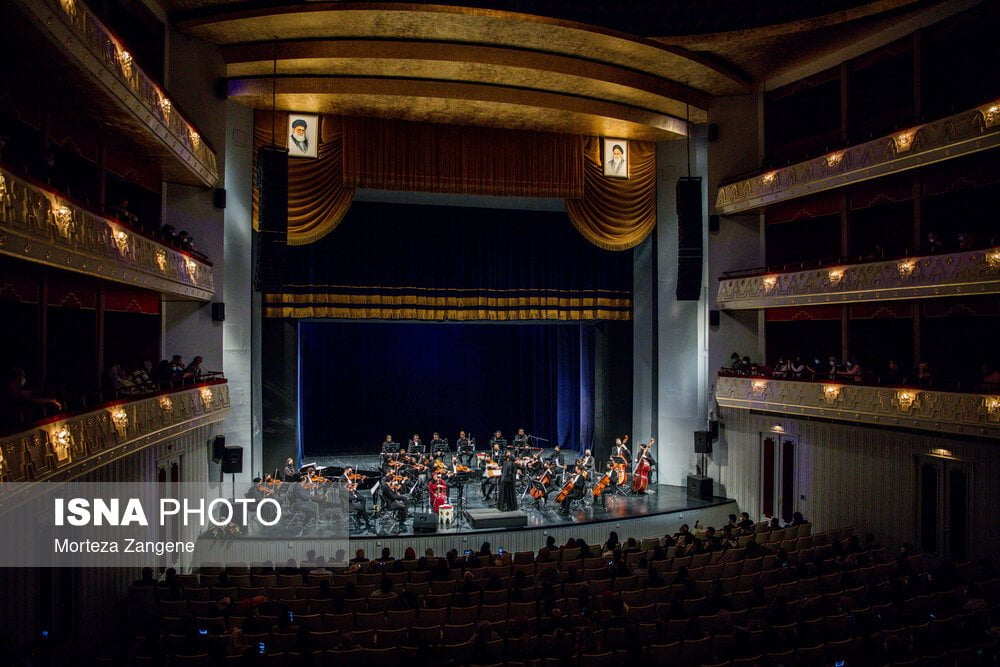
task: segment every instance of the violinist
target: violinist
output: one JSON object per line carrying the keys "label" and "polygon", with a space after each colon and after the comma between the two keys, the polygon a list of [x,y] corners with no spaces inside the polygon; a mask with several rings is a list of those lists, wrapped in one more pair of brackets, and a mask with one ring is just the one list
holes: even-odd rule
{"label": "violinist", "polygon": [[356,483],[348,482],[346,486],[350,512],[355,516],[356,522],[359,527],[364,524],[366,530],[372,531],[371,513],[367,511],[365,498],[358,494]]}
{"label": "violinist", "polygon": [[397,481],[390,481],[390,478],[385,478],[380,487],[380,493],[382,501],[382,512],[395,511],[401,524],[406,522],[408,515],[405,496],[399,493],[400,483]]}
{"label": "violinist", "polygon": [[303,514],[305,518],[304,525],[316,520],[318,515],[318,508],[313,499],[308,475],[303,475],[299,483],[292,486],[288,492],[291,510],[293,513],[298,512]]}
{"label": "violinist", "polygon": [[289,457],[286,462],[286,464],[283,469],[283,473],[284,481],[296,481],[298,477],[298,472],[294,465],[294,461],[293,458]]}
{"label": "violinist", "polygon": [[576,466],[566,485],[560,493],[562,499],[560,513],[564,515],[568,515],[571,502],[583,497],[585,489],[585,477],[581,468]]}
{"label": "violinist", "polygon": [[[269,472],[263,480],[257,480],[257,488],[261,495],[261,498],[274,495],[277,484]],[[280,485],[280,481],[276,482]]]}

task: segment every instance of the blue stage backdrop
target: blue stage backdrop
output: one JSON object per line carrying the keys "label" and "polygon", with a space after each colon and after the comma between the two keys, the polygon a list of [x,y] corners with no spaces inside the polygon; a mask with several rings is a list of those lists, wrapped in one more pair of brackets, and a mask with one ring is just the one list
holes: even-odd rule
{"label": "blue stage backdrop", "polygon": [[476,436],[478,449],[485,447],[491,433],[499,428],[509,440],[522,425],[528,432],[575,451],[592,445],[594,434],[595,329],[593,324],[354,323],[325,321],[299,323],[299,398],[300,456],[309,457],[350,452],[375,452],[387,432],[402,444],[416,431],[426,443],[437,430],[454,445],[459,429]]}

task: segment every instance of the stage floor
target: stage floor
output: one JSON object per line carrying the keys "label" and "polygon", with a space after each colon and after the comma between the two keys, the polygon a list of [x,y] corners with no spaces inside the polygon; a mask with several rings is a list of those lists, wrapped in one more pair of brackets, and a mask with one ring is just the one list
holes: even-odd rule
{"label": "stage floor", "polygon": [[[589,491],[581,508],[566,515],[560,514],[554,500],[558,491],[550,494],[551,503],[537,505],[529,495],[521,496],[519,507],[527,516],[527,526],[510,530],[542,530],[608,522],[615,523],[623,520],[674,514],[732,503],[730,499],[719,497],[708,500],[690,499],[684,487],[653,484],[645,495],[606,495],[608,509],[593,505]],[[428,512],[430,507],[411,507],[406,525],[390,531],[386,526],[375,526],[373,530],[351,530],[350,539],[365,539],[377,536],[392,537],[406,537],[420,534],[413,532],[413,516],[415,512]],[[320,457],[308,460],[323,466],[352,466],[356,469],[370,469],[378,467],[378,457],[368,455],[337,457]],[[465,486],[464,509],[477,509],[494,506],[489,502],[482,501],[481,482],[475,481]],[[464,520],[446,525],[439,525],[436,532],[440,535],[495,533],[498,529],[474,529]],[[455,489],[450,489],[449,498],[459,515]],[[306,531],[299,537],[308,539],[318,537],[318,532]]]}

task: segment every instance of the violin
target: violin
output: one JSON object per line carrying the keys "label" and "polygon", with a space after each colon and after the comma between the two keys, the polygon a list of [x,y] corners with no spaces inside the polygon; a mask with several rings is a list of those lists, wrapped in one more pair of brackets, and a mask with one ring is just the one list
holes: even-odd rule
{"label": "violin", "polygon": [[353,482],[363,481],[368,479],[368,476],[357,473],[348,473],[347,478]]}

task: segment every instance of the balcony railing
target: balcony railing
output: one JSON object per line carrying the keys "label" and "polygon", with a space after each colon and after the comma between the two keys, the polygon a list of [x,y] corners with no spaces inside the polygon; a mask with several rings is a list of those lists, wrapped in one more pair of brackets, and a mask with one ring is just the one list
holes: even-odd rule
{"label": "balcony railing", "polygon": [[720,186],[717,194],[716,209],[719,214],[729,215],[909,169],[1000,146],[1000,100],[981,106],[812,159]]}
{"label": "balcony railing", "polygon": [[203,425],[220,421],[228,415],[230,405],[228,387],[225,380],[216,380],[177,390],[165,391],[130,400],[115,401],[87,411],[53,417],[22,432],[0,437],[0,481],[66,481],[144,447],[161,442]]}
{"label": "balcony railing", "polygon": [[[114,104],[116,108],[129,116],[133,123],[123,123],[122,127],[127,130],[136,124],[143,128],[149,143],[159,146],[162,152],[181,164],[189,176],[183,180],[215,188],[219,177],[215,151],[163,89],[138,66],[124,44],[93,14],[82,0],[17,0],[20,6],[40,30],[69,57]],[[182,178],[182,174],[174,173],[175,177]]]}
{"label": "balcony railing", "polygon": [[990,294],[1000,292],[1000,247],[988,249],[821,268],[783,273],[745,276],[720,280],[716,301],[720,308],[731,310],[924,298],[958,295]]}
{"label": "balcony railing", "polygon": [[865,386],[832,382],[810,382],[750,377],[731,377],[719,376],[717,380],[715,392],[717,402],[722,407],[778,413],[794,417],[823,418],[846,422],[995,438],[1000,438],[1000,396],[994,395],[935,391],[921,388]]}
{"label": "balcony railing", "polygon": [[198,300],[209,301],[214,293],[212,267],[188,254],[152,240],[110,219],[101,216],[53,191],[20,177],[0,167],[0,253],[96,277]]}

